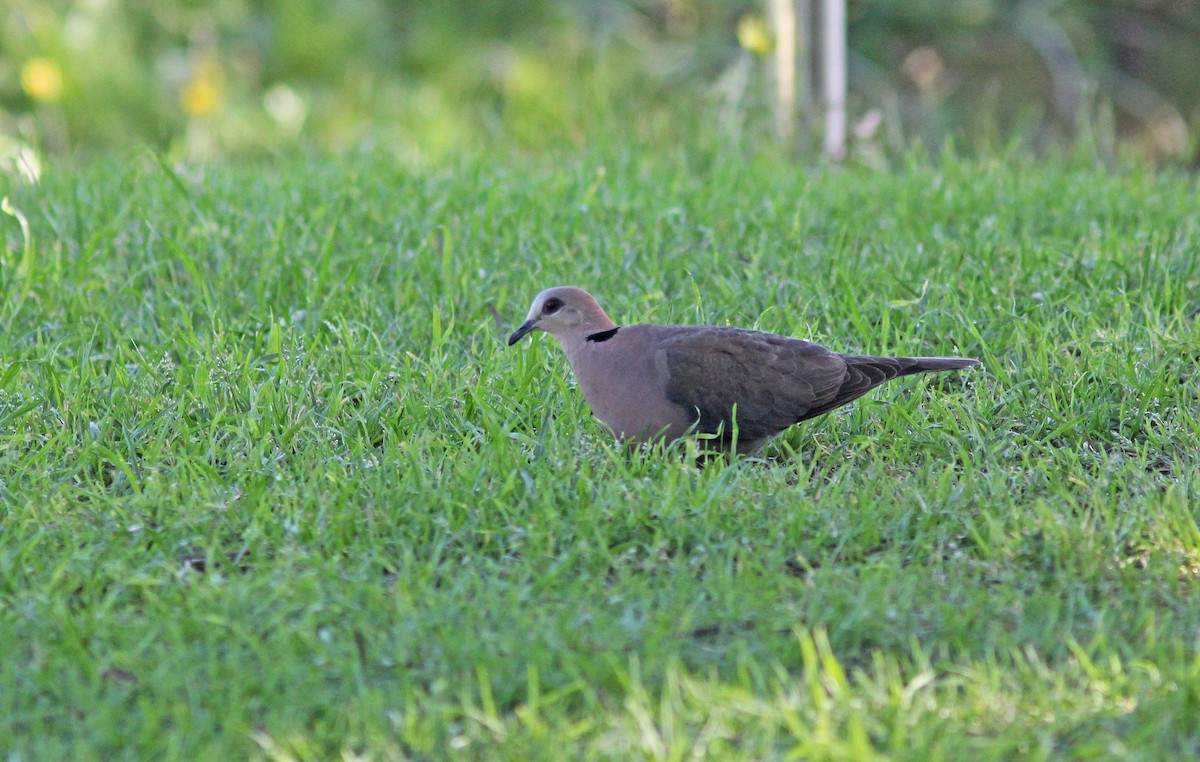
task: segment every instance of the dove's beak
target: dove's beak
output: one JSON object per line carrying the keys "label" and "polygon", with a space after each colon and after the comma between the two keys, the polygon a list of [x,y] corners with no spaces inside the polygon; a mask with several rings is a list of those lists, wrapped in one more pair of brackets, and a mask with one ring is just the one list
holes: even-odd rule
{"label": "dove's beak", "polygon": [[508,339],[508,345],[512,346],[525,336],[536,329],[538,321],[534,318],[530,318],[521,325]]}

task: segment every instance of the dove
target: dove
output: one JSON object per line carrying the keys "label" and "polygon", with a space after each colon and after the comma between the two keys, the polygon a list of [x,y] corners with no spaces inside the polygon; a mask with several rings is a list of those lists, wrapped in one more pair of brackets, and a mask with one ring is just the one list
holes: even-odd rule
{"label": "dove", "polygon": [[628,442],[673,441],[689,435],[706,434],[701,440],[706,448],[734,449],[743,455],[757,452],[769,439],[793,425],[843,406],[889,380],[912,374],[962,369],[977,365],[979,360],[953,357],[878,357],[835,353],[816,343],[759,331],[719,326],[646,324],[617,326],[590,294],[578,287],[562,286],[545,289],[535,297],[526,320],[507,339],[510,347],[535,330],[552,334],[565,351],[579,387],[592,412],[618,439]]}

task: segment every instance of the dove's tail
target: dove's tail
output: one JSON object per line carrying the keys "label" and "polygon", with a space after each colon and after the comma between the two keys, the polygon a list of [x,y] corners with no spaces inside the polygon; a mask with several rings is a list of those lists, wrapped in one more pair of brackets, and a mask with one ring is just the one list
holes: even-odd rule
{"label": "dove's tail", "polygon": [[873,382],[871,386],[880,384],[888,380],[912,374],[962,369],[977,365],[980,361],[969,358],[943,357],[881,357],[850,355],[841,355],[851,375],[862,374]]}
{"label": "dove's tail", "polygon": [[907,373],[931,372],[962,369],[980,364],[978,360],[969,358],[945,357],[918,357],[916,358],[899,358]]}

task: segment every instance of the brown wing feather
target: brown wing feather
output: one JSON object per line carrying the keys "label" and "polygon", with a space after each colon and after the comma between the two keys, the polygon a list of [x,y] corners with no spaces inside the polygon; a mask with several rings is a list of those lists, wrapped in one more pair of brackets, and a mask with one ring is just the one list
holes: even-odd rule
{"label": "brown wing feather", "polygon": [[844,381],[834,394],[821,404],[815,406],[797,420],[805,420],[819,415],[849,403],[874,388],[892,379],[920,371],[919,367],[907,358],[887,358],[838,355],[846,364],[846,375]]}
{"label": "brown wing feather", "polygon": [[765,439],[799,421],[830,409],[829,404],[838,397],[847,377],[847,365],[841,357],[814,343],[758,332],[732,328],[676,327],[662,341],[668,375],[667,394],[669,399],[694,415],[698,431],[714,434],[723,428],[727,436],[731,430],[736,406],[739,437],[747,441]]}
{"label": "brown wing feather", "polygon": [[892,358],[836,354],[812,342],[742,329],[686,326],[669,328],[662,342],[668,375],[667,398],[693,415],[698,430],[704,433],[731,432],[735,406],[739,438],[752,443],[774,435],[792,425],[845,405],[889,380],[916,373],[964,368],[978,363],[968,358]]}

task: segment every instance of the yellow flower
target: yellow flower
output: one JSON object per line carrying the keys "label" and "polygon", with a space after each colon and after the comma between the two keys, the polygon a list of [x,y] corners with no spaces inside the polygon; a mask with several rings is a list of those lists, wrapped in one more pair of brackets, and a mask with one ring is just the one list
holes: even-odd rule
{"label": "yellow flower", "polygon": [[180,103],[185,112],[191,116],[204,116],[217,110],[222,102],[223,72],[219,63],[215,58],[206,57],[198,63],[191,79],[182,89],[180,95]]}
{"label": "yellow flower", "polygon": [[43,103],[51,103],[60,99],[63,89],[63,78],[61,70],[56,63],[46,57],[35,57],[27,61],[22,68],[20,78],[22,88],[29,97],[35,101]]}
{"label": "yellow flower", "polygon": [[775,43],[773,36],[764,19],[756,14],[746,14],[739,20],[736,33],[739,42],[743,48],[759,56],[765,56],[773,51]]}

